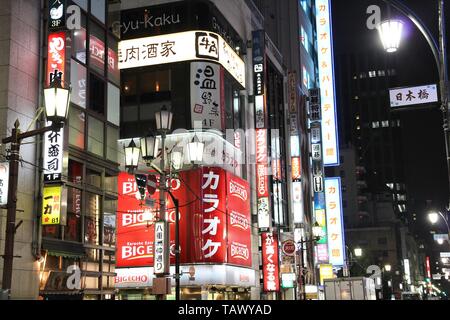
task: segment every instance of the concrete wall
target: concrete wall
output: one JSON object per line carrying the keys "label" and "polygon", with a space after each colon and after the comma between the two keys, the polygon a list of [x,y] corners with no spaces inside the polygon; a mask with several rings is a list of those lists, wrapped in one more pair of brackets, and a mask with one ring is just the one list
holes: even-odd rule
{"label": "concrete wall", "polygon": [[[3,0],[0,9],[0,139],[10,135],[14,122],[19,119],[21,131],[26,131],[34,116],[37,108],[38,100],[39,41],[40,23],[40,0]],[[15,247],[14,254],[22,257],[14,259],[12,286],[12,299],[35,299],[38,295],[38,264],[34,261],[31,249],[33,218],[36,214],[33,209],[35,185],[35,167],[24,163],[19,169],[18,203],[17,221],[23,220],[23,224],[19,227],[15,236]],[[29,162],[35,163],[35,148],[34,139],[27,139],[21,147],[20,157]],[[0,209],[0,253],[4,253],[6,210]],[[0,259],[0,275],[3,271],[3,259]],[[4,156],[6,146],[1,146],[0,151]]]}

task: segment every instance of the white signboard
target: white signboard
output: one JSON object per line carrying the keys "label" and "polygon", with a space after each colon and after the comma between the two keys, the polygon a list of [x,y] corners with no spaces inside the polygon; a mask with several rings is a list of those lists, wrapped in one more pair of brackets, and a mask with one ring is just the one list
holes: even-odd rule
{"label": "white signboard", "polygon": [[127,40],[119,41],[119,69],[124,69],[194,60],[211,60],[219,63],[245,88],[245,63],[224,40],[221,36],[215,33],[207,31],[189,31],[184,32]]}
{"label": "white signboard", "polygon": [[[45,133],[44,142],[44,181],[54,181],[61,180],[62,169],[63,165],[63,152],[64,132],[63,128],[58,131],[49,131]],[[49,123],[46,124],[49,125]]]}
{"label": "white signboard", "polygon": [[317,144],[312,144],[312,159],[320,161],[322,157],[321,151],[322,152],[321,148],[321,144],[319,143],[315,143]]}
{"label": "white signboard", "polygon": [[[251,287],[256,285],[256,281],[255,270],[247,268],[225,265],[219,265],[184,265],[180,266],[180,285],[185,286],[217,285],[230,286]],[[127,288],[152,287],[154,275],[152,267],[143,267],[141,268],[116,268],[115,288]],[[170,266],[170,274],[175,274],[175,266]],[[174,285],[174,281],[171,283]]]}
{"label": "white signboard", "polygon": [[325,181],[326,214],[327,224],[328,248],[329,258],[329,262],[335,267],[343,266],[345,258],[343,226],[342,209],[341,185],[339,177],[334,177],[332,178],[326,178]]}
{"label": "white signboard", "polygon": [[169,243],[168,240],[168,231],[166,227],[166,222],[162,221],[155,222],[155,245],[154,262],[154,266],[155,274],[167,274],[169,271],[169,262],[167,258],[168,254],[165,254],[165,250],[168,250]]}
{"label": "white signboard", "polygon": [[440,252],[440,257],[443,258],[450,258],[450,252]]}
{"label": "white signboard", "polygon": [[434,84],[430,85],[412,87],[393,89],[389,89],[390,99],[390,106],[393,108],[421,104],[434,103],[439,101],[438,97],[438,93],[437,86]]}
{"label": "white signboard", "polygon": [[404,273],[407,283],[407,284],[411,284],[411,277],[410,266],[409,259],[404,259]]}
{"label": "white signboard", "polygon": [[224,107],[222,104],[222,86],[223,76],[220,65],[214,63],[204,62],[191,62],[191,81],[190,85],[191,91],[191,115],[192,127],[199,127],[195,124],[201,122],[203,129],[216,129],[221,131],[225,128],[224,124],[225,120],[224,115]]}
{"label": "white signboard", "polygon": [[0,205],[7,205],[8,195],[9,173],[9,163],[5,162],[4,163],[0,163]]}
{"label": "white signboard", "polygon": [[300,181],[295,181],[297,182],[292,182],[293,192],[293,209],[294,223],[303,223],[304,215],[303,197],[302,186],[302,182]]}
{"label": "white signboard", "polygon": [[334,70],[333,57],[332,34],[332,28],[330,0],[316,0],[316,14],[317,36],[317,48],[319,72],[319,78],[321,97],[322,123],[322,133],[323,161],[324,165],[339,165],[339,156],[336,111],[335,100]]}

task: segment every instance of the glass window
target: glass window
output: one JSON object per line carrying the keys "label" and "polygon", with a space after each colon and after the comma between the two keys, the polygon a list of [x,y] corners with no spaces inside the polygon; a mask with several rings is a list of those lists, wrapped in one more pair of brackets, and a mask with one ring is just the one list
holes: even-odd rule
{"label": "glass window", "polygon": [[118,152],[119,154],[118,147],[119,133],[119,129],[109,126],[107,126],[107,146],[106,155],[107,159],[116,162],[118,162]]}
{"label": "glass window", "polygon": [[104,114],[105,104],[105,84],[103,80],[91,73],[90,76],[89,93],[90,91],[89,98],[89,103],[88,108],[97,112],[101,114]]}
{"label": "glass window", "polygon": [[110,246],[115,246],[115,224],[116,218],[115,213],[117,204],[117,200],[113,199],[105,199],[104,204],[103,229],[103,245]]}
{"label": "glass window", "polygon": [[42,228],[42,233],[43,237],[47,238],[60,239],[61,239],[61,230],[60,225],[44,225]]}
{"label": "glass window", "polygon": [[103,157],[104,155],[103,149],[104,141],[104,125],[102,121],[98,120],[93,117],[89,116],[88,121],[88,151],[89,151],[99,156]]}
{"label": "glass window", "polygon": [[85,144],[85,113],[75,108],[71,107],[69,110],[69,144],[73,146],[77,147],[84,150]]}
{"label": "glass window", "polygon": [[81,242],[81,223],[82,201],[82,191],[76,188],[68,187],[68,192],[67,215],[67,224],[65,228],[65,235],[64,233],[65,240],[72,241]]}
{"label": "glass window", "polygon": [[87,11],[87,1],[89,0],[73,0],[74,3],[78,5],[82,8]]}
{"label": "glass window", "polygon": [[108,88],[107,93],[108,91],[107,112],[107,120],[112,123],[118,126],[120,125],[120,89],[110,83],[108,83]]}
{"label": "glass window", "polygon": [[107,171],[105,174],[105,191],[117,194],[118,190],[117,179],[117,175],[109,174]]}
{"label": "glass window", "polygon": [[105,0],[91,0],[91,11],[92,15],[93,15],[102,22],[105,23],[105,15],[106,11]]}
{"label": "glass window", "polygon": [[72,59],[71,62],[71,75],[70,73],[72,91],[71,94],[71,102],[83,108],[86,108],[86,97],[87,75],[86,68],[81,64]]}
{"label": "glass window", "polygon": [[308,53],[309,51],[309,41],[308,36],[305,30],[304,29],[302,25],[301,27],[301,41],[303,46]]}
{"label": "glass window", "polygon": [[69,166],[68,170],[69,174],[69,181],[74,183],[81,184],[81,183],[83,179],[83,164],[78,162],[71,159],[69,159]]}
{"label": "glass window", "polygon": [[102,177],[100,172],[91,169],[87,169],[86,174],[86,183],[91,187],[95,187],[101,189],[102,187]]}
{"label": "glass window", "polygon": [[109,36],[108,39],[108,78],[113,82],[118,85],[120,85],[120,71],[118,68],[118,43],[113,37]]}
{"label": "glass window", "polygon": [[86,203],[85,227],[85,232],[84,239],[85,243],[95,245],[99,245],[99,228],[101,197],[98,195],[90,193],[86,193],[87,199]]}
{"label": "glass window", "polygon": [[86,63],[86,17],[83,13],[81,16],[81,28],[78,30],[74,30],[73,35],[73,57],[80,61],[84,63]]}
{"label": "glass window", "polygon": [[103,77],[105,70],[105,31],[101,27],[94,23],[90,23],[90,45],[89,43],[90,49],[90,67],[101,74]]}

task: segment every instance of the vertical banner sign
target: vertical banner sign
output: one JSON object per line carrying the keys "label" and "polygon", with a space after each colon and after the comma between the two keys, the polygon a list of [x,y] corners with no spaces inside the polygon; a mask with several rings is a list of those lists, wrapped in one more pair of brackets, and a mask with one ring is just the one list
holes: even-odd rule
{"label": "vertical banner sign", "polygon": [[325,279],[332,279],[334,278],[333,267],[331,264],[321,264],[319,268],[320,280],[320,284],[323,285]]}
{"label": "vertical banner sign", "polygon": [[48,26],[50,31],[64,27],[66,22],[65,19],[65,10],[66,12],[65,4],[65,0],[48,0],[49,4],[48,6],[49,10],[49,26]]}
{"label": "vertical banner sign", "polygon": [[256,177],[257,199],[258,223],[259,228],[270,228],[270,215],[269,192],[268,164],[267,147],[267,129],[256,129]]}
{"label": "vertical banner sign", "polygon": [[228,263],[233,264],[250,267],[252,266],[251,253],[251,223],[250,200],[250,186],[248,182],[233,175],[227,172],[227,208],[228,222],[227,226],[228,248]]}
{"label": "vertical banner sign", "polygon": [[42,225],[59,225],[60,223],[61,212],[62,198],[62,186],[46,186],[43,190],[43,197],[42,216],[41,214],[42,220]]}
{"label": "vertical banner sign", "polygon": [[63,152],[64,130],[60,129],[59,131],[49,131],[45,133],[44,138],[44,182],[60,181],[61,179],[63,163]]}
{"label": "vertical banner sign", "polygon": [[191,62],[191,81],[190,85],[191,91],[191,121],[193,127],[199,127],[194,124],[200,122],[201,122],[202,128],[209,129],[216,129],[220,131],[224,131],[224,106],[221,98],[223,94],[221,91],[223,82],[223,72],[221,72],[221,66],[211,62]]}
{"label": "vertical banner sign", "polygon": [[254,89],[255,103],[255,124],[257,129],[265,128],[267,118],[265,106],[265,99],[264,95],[265,91],[265,31],[263,30],[252,31],[253,51],[252,57],[253,59]]}
{"label": "vertical banner sign", "polygon": [[48,51],[47,72],[47,76],[46,83],[48,87],[53,80],[52,76],[55,71],[62,72],[62,82],[65,78],[65,52],[66,32],[56,32],[54,33],[50,33],[48,37]]}
{"label": "vertical banner sign", "polygon": [[8,194],[9,174],[9,163],[5,162],[1,163],[0,164],[0,206],[6,205],[8,200]]}
{"label": "vertical banner sign", "polygon": [[264,292],[275,292],[279,291],[279,268],[278,251],[279,253],[277,234],[270,232],[266,232],[261,234],[262,240],[262,254],[263,272]]}
{"label": "vertical banner sign", "polygon": [[330,0],[316,0],[316,14],[317,36],[319,77],[321,96],[322,124],[322,132],[323,160],[325,166],[332,166],[339,165],[339,156],[336,113],[335,96],[334,71],[333,56],[331,11]]}
{"label": "vertical banner sign", "polygon": [[343,220],[341,189],[340,177],[334,177],[332,178],[326,178],[325,183],[327,227],[328,239],[329,263],[336,267],[344,266],[345,256],[345,251]]}
{"label": "vertical banner sign", "polygon": [[303,223],[304,221],[304,212],[303,201],[302,182],[300,181],[294,181],[293,183],[292,181],[293,195],[294,223]]}
{"label": "vertical banner sign", "polygon": [[167,227],[167,223],[164,221],[159,221],[155,223],[155,243],[154,266],[154,274],[168,274],[170,265],[169,264],[168,256],[164,254],[164,250],[168,250],[169,244],[169,231]]}

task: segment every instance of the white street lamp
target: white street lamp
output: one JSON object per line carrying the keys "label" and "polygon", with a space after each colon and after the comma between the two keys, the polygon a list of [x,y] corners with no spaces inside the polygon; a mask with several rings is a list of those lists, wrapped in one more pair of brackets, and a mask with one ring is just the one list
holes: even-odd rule
{"label": "white street lamp", "polygon": [[148,164],[154,159],[155,159],[158,149],[158,139],[151,133],[150,132],[147,136],[140,138],[140,145],[141,149],[142,157],[147,163]]}
{"label": "white street lamp", "polygon": [[130,174],[134,172],[137,169],[139,160],[140,150],[136,145],[133,138],[127,148],[126,146],[124,149],[125,153],[125,167]]}
{"label": "white street lamp", "polygon": [[354,253],[356,257],[361,257],[362,255],[362,248],[358,248],[360,247],[354,249]]}
{"label": "white street lamp", "polygon": [[172,125],[173,113],[167,110],[166,106],[163,106],[161,110],[160,111],[155,113],[156,121],[156,126],[158,131],[166,132],[171,130]]}
{"label": "white street lamp", "polygon": [[188,158],[190,162],[194,164],[203,162],[204,143],[200,142],[200,141],[197,136],[198,135],[194,135],[192,141],[187,144]]}
{"label": "white street lamp", "polygon": [[59,73],[55,71],[53,75],[53,80],[49,87],[44,89],[45,111],[46,117],[48,121],[52,122],[52,125],[58,125],[67,121],[70,102],[70,89],[62,87],[61,78],[62,74],[60,71]]}
{"label": "white street lamp", "polygon": [[313,236],[318,239],[320,239],[322,236],[322,227],[316,222],[318,221],[316,221],[313,226],[312,229]]}
{"label": "white street lamp", "polygon": [[429,220],[432,224],[436,224],[438,222],[439,218],[439,214],[436,212],[431,212],[428,214],[428,218]]}
{"label": "white street lamp", "polygon": [[436,240],[439,245],[442,245],[444,243],[444,239],[442,238],[437,238]]}
{"label": "white street lamp", "polygon": [[403,29],[403,22],[399,20],[387,20],[382,22],[381,22],[377,29],[384,48],[388,53],[396,52],[399,47],[402,35]]}
{"label": "white street lamp", "polygon": [[390,264],[386,264],[384,267],[384,268],[386,272],[390,272],[391,270],[391,265]]}
{"label": "white street lamp", "polygon": [[171,154],[171,164],[174,170],[178,171],[182,169],[183,165],[183,153],[180,151],[173,151]]}

